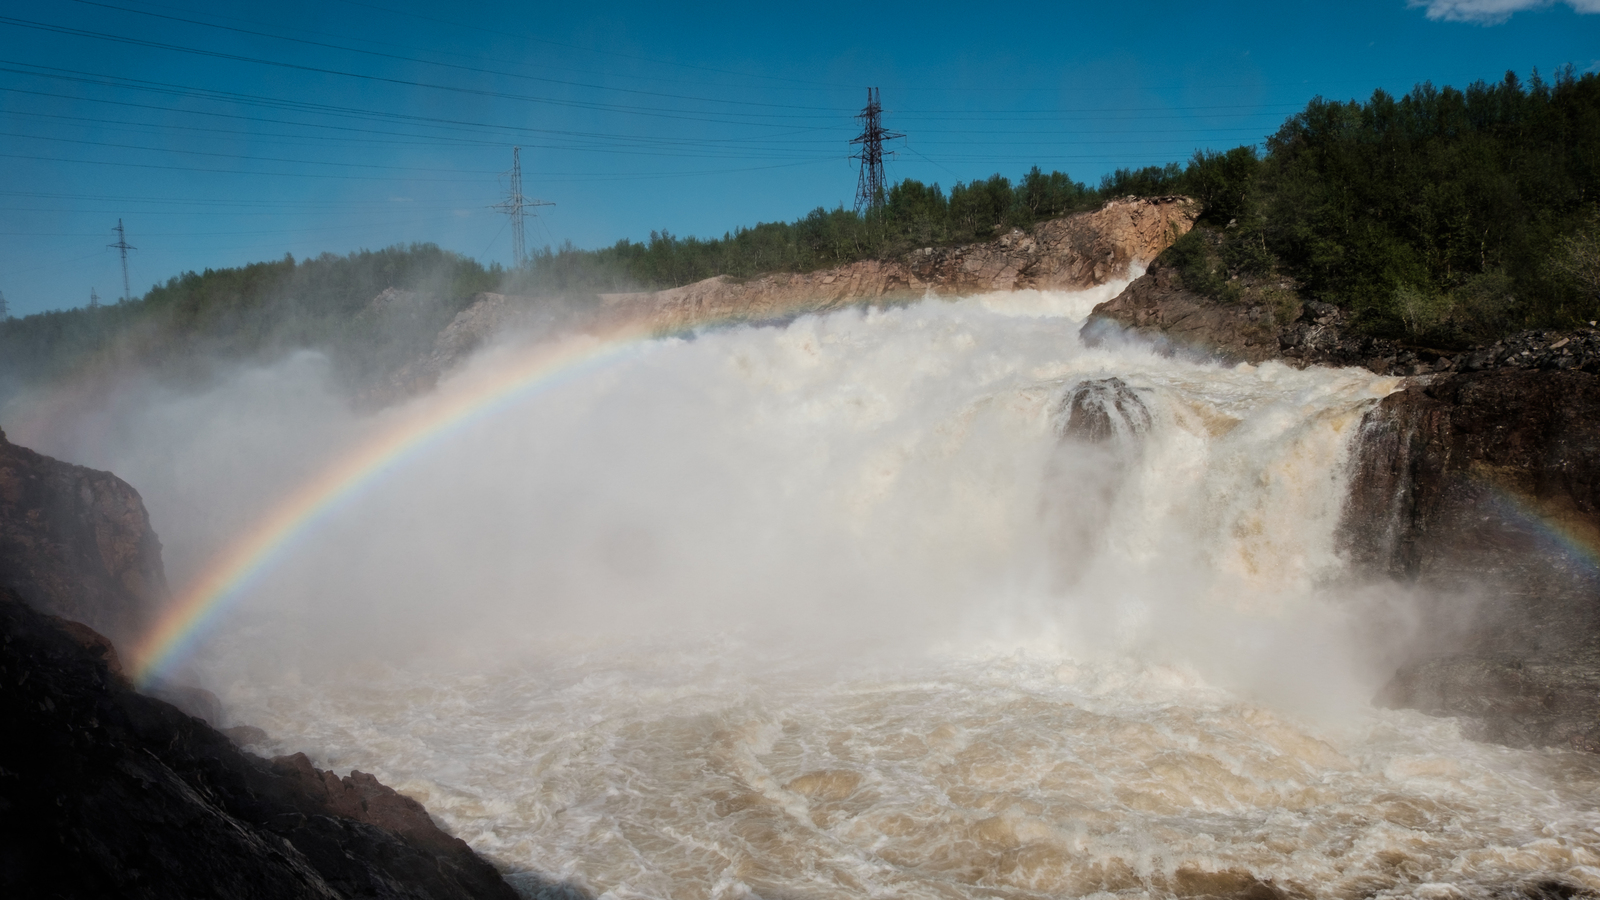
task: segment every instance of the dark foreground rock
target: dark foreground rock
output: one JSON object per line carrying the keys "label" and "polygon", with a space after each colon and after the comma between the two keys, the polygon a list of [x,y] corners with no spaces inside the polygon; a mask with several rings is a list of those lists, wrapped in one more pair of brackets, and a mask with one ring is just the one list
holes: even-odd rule
{"label": "dark foreground rock", "polygon": [[137,491],[113,474],[61,462],[10,443],[0,431],[0,583],[12,588],[34,607],[86,625],[118,642],[131,641],[165,600],[167,591],[159,544]]}
{"label": "dark foreground rock", "polygon": [[[166,597],[159,545],[137,492],[114,476],[57,461],[9,443],[0,432],[0,898],[515,898],[495,868],[436,826],[421,805],[358,771],[343,778],[314,768],[303,754],[268,761],[242,751],[227,737],[167,701],[135,692],[124,676],[116,646],[99,628],[131,639]],[[167,685],[169,698],[215,722],[221,718],[216,698],[199,688]],[[265,741],[260,729],[234,729],[240,743]],[[550,895],[582,896],[562,885],[537,886]]]}
{"label": "dark foreground rock", "polygon": [[1447,376],[1412,384],[1383,400],[1364,420],[1343,531],[1357,570],[1417,584],[1437,600],[1425,611],[1415,656],[1379,696],[1383,704],[1469,718],[1471,730],[1486,739],[1517,746],[1563,745],[1600,750],[1600,487],[1600,376],[1569,368],[1553,371],[1502,369]]}
{"label": "dark foreground rock", "polygon": [[24,604],[14,592],[0,589],[0,856],[0,896],[82,898],[512,898],[516,896],[493,867],[434,825],[420,805],[359,772],[343,778],[313,768],[302,754],[268,761],[240,751],[228,738],[165,702],[135,693],[109,669],[105,652]]}

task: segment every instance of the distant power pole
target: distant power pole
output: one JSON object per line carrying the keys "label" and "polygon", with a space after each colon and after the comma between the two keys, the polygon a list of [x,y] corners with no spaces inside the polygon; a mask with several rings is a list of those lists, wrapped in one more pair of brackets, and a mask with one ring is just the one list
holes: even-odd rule
{"label": "distant power pole", "polygon": [[857,118],[863,121],[863,133],[850,142],[860,145],[860,150],[849,158],[861,160],[861,165],[855,204],[856,211],[881,209],[885,201],[886,188],[883,167],[884,152],[882,145],[884,141],[904,137],[904,134],[890,132],[884,129],[881,122],[882,110],[878,88],[869,88],[867,90],[868,102]]}
{"label": "distant power pole", "polygon": [[[554,206],[554,202],[525,198],[522,191],[520,163],[520,147],[513,147],[513,168],[508,172],[510,184],[508,199],[492,207],[507,214],[511,219],[514,260],[516,267],[520,269],[524,266],[526,259],[523,216],[525,211],[544,206]],[[538,215],[530,212],[529,215]]]}
{"label": "distant power pole", "polygon": [[[120,238],[117,242],[107,245],[111,248],[119,249],[121,256],[121,263],[124,287],[123,300],[131,300],[131,290],[129,282],[127,259],[127,251],[137,249],[126,242],[123,221],[119,218],[118,224],[114,230]],[[91,305],[98,306],[97,301]]]}
{"label": "distant power pole", "polygon": [[6,321],[9,317],[9,313],[8,304],[4,296],[3,292],[0,292],[0,322]]}
{"label": "distant power pole", "polygon": [[97,309],[99,306],[99,299],[95,289],[91,288],[91,294],[88,306],[89,309]]}

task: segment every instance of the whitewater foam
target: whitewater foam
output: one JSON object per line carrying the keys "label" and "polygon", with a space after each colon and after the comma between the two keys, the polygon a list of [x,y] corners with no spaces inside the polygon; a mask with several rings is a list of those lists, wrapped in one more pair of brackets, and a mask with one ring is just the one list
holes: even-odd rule
{"label": "whitewater foam", "polygon": [[[1336,533],[1360,416],[1398,383],[1363,371],[1207,364],[1163,357],[1134,342],[1079,343],[1081,319],[1112,285],[1096,294],[1020,293],[804,317],[782,326],[725,329],[656,344],[592,378],[551,391],[453,437],[348,508],[258,587],[202,655],[198,670],[237,720],[266,728],[278,752],[307,751],[320,766],[369,771],[423,801],[450,829],[533,886],[553,878],[605,897],[974,897],[1244,895],[1258,882],[1316,897],[1489,896],[1547,879],[1600,891],[1600,765],[1578,753],[1509,750],[1465,741],[1453,721],[1369,708],[1407,634],[1403,595],[1348,585]],[[1148,410],[1151,425],[1113,464],[1058,436],[1060,400],[1075,384],[1116,376]],[[198,560],[227,535],[182,527],[185,505],[228,492],[221,474],[148,501],[177,560]],[[132,430],[109,465],[137,484],[172,436]],[[265,451],[248,461],[260,486],[289,481],[299,469]],[[316,426],[270,405],[251,418],[251,434]],[[222,446],[223,419],[196,418],[184,429],[196,446]],[[330,417],[326,441],[352,440],[361,423]],[[507,346],[472,363],[492,368],[517,350]],[[1063,579],[1061,553],[1083,557]],[[227,407],[227,391],[192,408]]]}

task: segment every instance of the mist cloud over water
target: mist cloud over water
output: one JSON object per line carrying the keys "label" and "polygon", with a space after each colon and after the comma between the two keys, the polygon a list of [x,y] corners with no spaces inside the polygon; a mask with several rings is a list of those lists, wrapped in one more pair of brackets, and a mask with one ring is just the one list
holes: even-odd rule
{"label": "mist cloud over water", "polygon": [[[268,754],[304,751],[325,768],[363,768],[413,796],[530,893],[553,878],[598,897],[1084,896],[1100,891],[1177,895],[1270,883],[1315,895],[1477,897],[1552,875],[1600,890],[1598,770],[1585,756],[1492,749],[1463,740],[1455,723],[1368,705],[1411,633],[1404,591],[1350,583],[1337,538],[1350,452],[1363,412],[1397,383],[1359,370],[1229,367],[1170,358],[1115,335],[1090,348],[1077,335],[1087,312],[1121,285],[1075,294],[1015,293],[848,312],[620,346],[606,364],[548,379],[496,413],[440,433],[287,541],[178,674],[220,693],[229,721],[265,728]],[[484,351],[432,393],[379,413],[353,412],[326,360],[309,353],[238,371],[204,390],[181,392],[131,380],[93,413],[52,419],[48,396],[17,402],[5,414],[12,438],[56,456],[116,471],[141,490],[164,543],[171,581],[181,586],[285,496],[401,419],[451,405],[531,352],[516,336]],[[1109,445],[1064,436],[1067,399],[1081,389],[1133,411]]]}
{"label": "mist cloud over water", "polygon": [[[436,442],[302,532],[222,624],[212,650],[264,672],[373,658],[399,663],[432,653],[482,661],[517,643],[736,635],[794,656],[850,661],[937,649],[984,652],[1008,646],[1070,656],[1112,650],[1203,668],[1233,683],[1286,684],[1246,669],[1324,654],[1328,666],[1350,667],[1349,609],[1323,596],[1341,570],[1335,539],[1348,443],[1361,410],[1393,384],[1362,373],[1297,372],[1277,365],[1229,369],[1162,358],[1135,343],[1083,348],[1075,332],[1108,287],[1079,294],[1013,294],[802,318],[783,326],[726,329],[635,345],[608,367],[550,387]],[[179,586],[274,502],[405,409],[359,415],[338,397],[325,361],[305,352],[188,395],[132,383],[94,415],[16,433],[44,451],[120,473],[142,491],[165,544],[171,580]],[[1060,397],[1077,382],[1116,374],[1150,407],[1155,423],[1138,459],[1114,473],[1078,470],[1090,456],[1057,441]],[[490,376],[523,351],[515,338],[479,356],[441,395]],[[1109,498],[1090,540],[1066,548],[1052,529],[1083,512],[1092,496]],[[1064,553],[1088,554],[1081,581],[1065,592],[1052,580],[1053,561]],[[1364,697],[1374,675],[1341,671],[1337,679]]]}

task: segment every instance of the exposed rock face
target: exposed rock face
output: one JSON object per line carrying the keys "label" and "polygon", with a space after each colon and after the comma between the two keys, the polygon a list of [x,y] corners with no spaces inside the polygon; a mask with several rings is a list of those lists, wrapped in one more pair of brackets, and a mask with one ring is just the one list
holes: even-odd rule
{"label": "exposed rock face", "polygon": [[1133,330],[1170,349],[1235,362],[1283,361],[1295,365],[1361,366],[1384,375],[1421,376],[1377,405],[1364,422],[1342,534],[1357,572],[1417,584],[1432,598],[1412,658],[1377,698],[1383,704],[1466,718],[1477,737],[1515,746],[1567,745],[1600,752],[1600,469],[1600,329],[1522,332],[1487,346],[1447,353],[1351,334],[1342,309],[1301,298],[1288,283],[1243,285],[1240,303],[1226,303],[1186,290],[1176,270],[1157,265],[1116,298],[1097,307],[1083,334],[1091,343],[1112,326]]}
{"label": "exposed rock face", "polygon": [[[1258,363],[1280,356],[1279,335],[1281,316],[1266,304],[1224,304],[1185,289],[1177,271],[1169,267],[1155,266],[1111,300],[1096,306],[1082,332],[1086,342],[1094,344],[1107,323],[1117,325],[1171,350],[1221,358],[1227,361]],[[1299,304],[1295,302],[1292,317],[1300,316]]]}
{"label": "exposed rock face", "polygon": [[1029,234],[1016,230],[992,242],[955,248],[927,250],[909,255],[906,262],[915,277],[940,293],[966,293],[1027,289],[1081,290],[1126,275],[1133,264],[1150,262],[1192,227],[1200,207],[1186,197],[1112,200],[1095,211],[1039,223]]}
{"label": "exposed rock face", "polygon": [[[421,806],[359,771],[343,778],[314,769],[302,754],[269,762],[242,752],[223,735],[165,701],[136,693],[123,677],[115,646],[85,621],[132,632],[165,592],[159,547],[137,493],[119,479],[12,446],[0,434],[0,897],[505,898],[516,896],[492,866],[435,826]],[[198,689],[173,687],[189,707],[215,707],[215,698]],[[265,740],[258,729],[243,729],[240,739]]]}
{"label": "exposed rock face", "polygon": [[1178,272],[1170,266],[1156,265],[1115,298],[1097,306],[1083,328],[1084,339],[1093,344],[1109,326],[1120,327],[1147,338],[1167,349],[1234,362],[1260,363],[1275,358],[1294,365],[1362,366],[1379,374],[1407,376],[1502,369],[1579,370],[1600,373],[1600,330],[1589,328],[1568,332],[1526,331],[1489,345],[1451,352],[1356,334],[1348,328],[1348,315],[1336,306],[1302,298],[1291,281],[1245,278],[1239,302],[1224,302],[1186,289]]}
{"label": "exposed rock face", "polygon": [[[927,248],[893,260],[864,260],[822,271],[772,274],[744,281],[721,276],[662,291],[602,295],[599,310],[582,311],[551,301],[489,293],[480,294],[437,335],[429,352],[403,366],[360,398],[365,405],[378,406],[431,389],[442,376],[464,362],[474,351],[506,331],[604,330],[623,325],[636,325],[663,334],[723,321],[760,322],[784,320],[809,312],[823,312],[864,303],[910,300],[929,294],[953,294],[1026,289],[1083,289],[1126,275],[1131,266],[1152,260],[1193,225],[1199,205],[1185,197],[1113,200],[1097,210],[1039,224],[1030,232],[1015,230],[991,242],[950,248]],[[389,289],[369,304],[377,312],[409,302],[407,293]]]}
{"label": "exposed rock face", "polygon": [[1030,232],[1015,230],[990,243],[915,251],[898,260],[866,260],[819,272],[769,275],[743,282],[722,276],[659,292],[607,295],[607,316],[613,320],[646,320],[659,330],[668,332],[720,320],[763,321],[834,309],[866,301],[917,298],[927,293],[952,294],[1028,289],[1083,289],[1126,274],[1133,264],[1150,261],[1192,226],[1199,207],[1186,197],[1114,200],[1097,210],[1039,224]]}
{"label": "exposed rock face", "polygon": [[359,772],[343,778],[313,769],[302,755],[267,761],[241,752],[224,736],[160,700],[139,695],[118,682],[103,660],[11,593],[0,588],[0,763],[0,895],[87,898],[237,897],[242,898],[515,898],[499,874],[460,841],[439,831],[419,805]]}
{"label": "exposed rock face", "polygon": [[0,583],[10,587],[37,609],[85,624],[117,641],[132,639],[166,599],[167,591],[159,544],[137,491],[114,475],[64,463],[10,443],[0,431],[0,574]]}
{"label": "exposed rock face", "polygon": [[1600,376],[1569,368],[1559,371],[1500,370],[1454,375],[1411,385],[1383,400],[1364,423],[1344,528],[1354,564],[1366,571],[1421,583],[1445,598],[1429,611],[1418,659],[1402,670],[1380,699],[1388,704],[1474,718],[1485,737],[1519,746],[1566,743],[1594,750],[1600,741],[1596,686],[1600,686],[1600,527]]}

